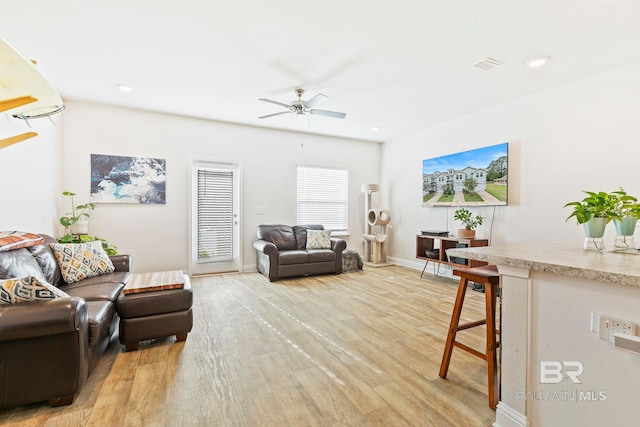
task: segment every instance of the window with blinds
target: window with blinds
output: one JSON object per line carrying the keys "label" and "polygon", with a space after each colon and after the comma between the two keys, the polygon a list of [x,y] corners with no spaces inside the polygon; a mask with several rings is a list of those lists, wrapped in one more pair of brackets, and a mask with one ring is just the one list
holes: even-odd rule
{"label": "window with blinds", "polygon": [[334,232],[347,232],[348,228],[348,170],[314,167],[298,166],[297,171],[297,224],[322,224],[325,228]]}
{"label": "window with blinds", "polygon": [[229,261],[233,259],[234,195],[233,171],[198,168],[197,173],[197,260],[202,263],[211,262]]}

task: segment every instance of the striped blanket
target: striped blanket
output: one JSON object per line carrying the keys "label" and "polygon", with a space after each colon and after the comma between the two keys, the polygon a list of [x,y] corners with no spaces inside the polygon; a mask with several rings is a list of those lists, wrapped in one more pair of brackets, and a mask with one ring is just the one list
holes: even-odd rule
{"label": "striped blanket", "polygon": [[0,231],[0,252],[12,250],[32,246],[39,245],[45,243],[44,238],[36,234],[17,231]]}

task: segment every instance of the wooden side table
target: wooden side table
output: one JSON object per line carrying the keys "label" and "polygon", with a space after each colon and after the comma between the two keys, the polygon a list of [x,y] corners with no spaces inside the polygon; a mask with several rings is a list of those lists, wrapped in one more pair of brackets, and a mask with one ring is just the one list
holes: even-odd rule
{"label": "wooden side table", "polygon": [[420,277],[422,277],[429,261],[439,264],[449,265],[458,268],[471,268],[486,265],[486,263],[480,261],[465,259],[461,262],[457,259],[453,260],[449,260],[446,253],[448,249],[459,247],[458,245],[466,245],[463,247],[473,247],[488,246],[488,239],[436,236],[420,234],[416,236],[416,258],[426,261]]}

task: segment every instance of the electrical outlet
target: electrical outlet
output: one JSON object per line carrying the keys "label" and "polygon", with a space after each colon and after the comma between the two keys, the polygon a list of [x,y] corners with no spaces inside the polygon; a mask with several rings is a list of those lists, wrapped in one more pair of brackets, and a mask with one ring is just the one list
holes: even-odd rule
{"label": "electrical outlet", "polygon": [[598,334],[599,338],[603,340],[610,341],[611,337],[610,330],[610,321],[609,317],[602,315],[600,315],[598,319],[599,323],[598,328]]}
{"label": "electrical outlet", "polygon": [[624,320],[612,318],[602,315],[597,315],[596,313],[592,313],[592,331],[594,327],[594,323],[597,317],[598,323],[598,330],[597,332],[600,339],[614,343],[615,334],[620,334],[635,335],[636,330],[636,326],[634,323]]}
{"label": "electrical outlet", "polygon": [[635,330],[636,328],[634,323],[628,321],[617,319],[612,318],[610,321],[610,342],[614,343],[615,334],[622,333],[620,334],[635,335]]}

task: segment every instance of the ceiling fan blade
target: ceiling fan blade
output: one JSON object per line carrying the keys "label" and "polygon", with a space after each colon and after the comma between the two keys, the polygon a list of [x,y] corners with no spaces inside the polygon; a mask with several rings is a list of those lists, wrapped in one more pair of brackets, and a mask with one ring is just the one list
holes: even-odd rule
{"label": "ceiling fan blade", "polygon": [[283,103],[276,101],[275,101],[268,99],[261,98],[258,100],[262,101],[267,102],[274,104],[290,109],[292,107],[288,104]]}
{"label": "ceiling fan blade", "polygon": [[262,119],[271,117],[280,115],[285,114],[293,113],[293,111],[286,111],[284,112],[280,112],[267,115],[258,117],[258,119]]}
{"label": "ceiling fan blade", "polygon": [[346,113],[332,111],[324,110],[313,109],[308,112],[311,114],[320,115],[337,118],[343,119],[346,117]]}
{"label": "ceiling fan blade", "polygon": [[329,99],[329,97],[323,94],[319,93],[304,103],[305,108],[310,108],[316,105],[318,105],[324,102]]}

